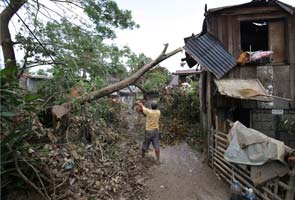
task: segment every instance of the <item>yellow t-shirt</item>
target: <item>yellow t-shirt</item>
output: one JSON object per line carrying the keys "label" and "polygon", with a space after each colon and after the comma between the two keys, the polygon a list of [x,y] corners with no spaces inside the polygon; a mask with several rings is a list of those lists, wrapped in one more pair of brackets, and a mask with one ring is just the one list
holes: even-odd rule
{"label": "yellow t-shirt", "polygon": [[143,112],[146,116],[146,130],[148,131],[156,129],[160,130],[159,129],[159,122],[160,114],[161,114],[159,110],[157,110],[149,109],[143,106]]}

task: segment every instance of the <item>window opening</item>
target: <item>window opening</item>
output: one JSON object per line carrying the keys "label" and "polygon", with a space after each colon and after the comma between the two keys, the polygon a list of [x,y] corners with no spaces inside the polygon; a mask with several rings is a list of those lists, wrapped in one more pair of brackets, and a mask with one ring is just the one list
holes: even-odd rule
{"label": "window opening", "polygon": [[269,46],[268,41],[269,40],[268,35],[268,25],[269,25],[267,21],[242,21],[244,22],[240,22],[241,40],[241,47],[242,51],[257,51],[262,50],[266,51],[269,50]]}

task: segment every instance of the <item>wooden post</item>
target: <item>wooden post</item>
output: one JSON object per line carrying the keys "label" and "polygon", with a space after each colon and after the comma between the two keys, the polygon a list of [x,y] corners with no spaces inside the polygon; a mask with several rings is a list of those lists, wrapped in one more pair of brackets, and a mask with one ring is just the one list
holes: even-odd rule
{"label": "wooden post", "polygon": [[208,146],[211,146],[211,155],[212,163],[211,161],[212,167],[213,169],[214,167],[213,163],[214,157],[214,131],[212,128],[212,104],[211,100],[212,96],[211,97],[212,91],[211,93],[212,87],[211,88],[212,84],[211,86],[212,80],[211,82],[212,76],[211,72],[207,72],[207,92],[206,97],[207,95],[206,101],[207,99],[207,106],[206,104],[207,110],[207,128]]}
{"label": "wooden post", "polygon": [[292,102],[291,100],[291,105],[294,110],[295,106],[295,50],[294,52],[295,44],[295,39],[294,35],[295,27],[295,16],[290,16],[288,19],[288,39],[289,49],[288,47],[289,53],[290,72],[290,82],[291,96]]}
{"label": "wooden post", "polygon": [[289,184],[288,183],[289,189],[287,193],[286,200],[294,200],[295,198],[295,166],[294,166],[292,171],[289,173],[290,177]]}
{"label": "wooden post", "polygon": [[208,117],[207,115],[208,121],[208,129],[209,131],[212,127],[212,94],[211,96],[212,92],[212,84],[211,86],[212,79],[212,75],[209,71],[207,74],[207,113]]}

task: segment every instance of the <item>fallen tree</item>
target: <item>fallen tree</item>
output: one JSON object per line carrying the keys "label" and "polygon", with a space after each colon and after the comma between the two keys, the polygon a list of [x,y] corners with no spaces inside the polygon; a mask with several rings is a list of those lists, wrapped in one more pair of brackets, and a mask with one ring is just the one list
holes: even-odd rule
{"label": "fallen tree", "polygon": [[137,83],[135,83],[134,86],[135,86],[139,89],[140,89],[143,94],[143,97],[146,101],[148,97],[150,95],[156,94],[159,94],[159,90],[148,90],[144,88],[145,87]]}
{"label": "fallen tree", "polygon": [[[78,100],[82,104],[93,101],[100,98],[108,95],[112,93],[120,90],[129,86],[130,85],[135,85],[139,86],[136,83],[139,78],[152,68],[161,62],[174,55],[183,50],[182,49],[181,47],[180,47],[168,53],[166,53],[168,46],[168,44],[163,45],[165,46],[163,50],[160,55],[149,63],[143,66],[143,67],[133,74],[128,78],[119,82],[115,83],[100,89],[89,93],[89,94],[76,97],[71,100]],[[55,124],[55,118],[60,119],[70,111],[70,109],[72,102],[67,102],[61,105],[54,105],[51,109],[53,120],[53,124]],[[142,86],[141,89],[143,89]],[[55,125],[52,126],[55,127]]]}
{"label": "fallen tree", "polygon": [[148,71],[155,66],[168,58],[176,54],[181,51],[183,51],[181,47],[174,50],[168,53],[166,53],[169,44],[165,44],[165,46],[162,52],[157,58],[153,60],[149,63],[144,66],[128,78],[119,82],[105,87],[98,90],[92,92],[88,95],[82,97],[78,97],[78,99],[81,99],[83,103],[84,102],[89,102],[105,96],[112,93],[120,90],[129,86],[130,85],[134,85],[138,79],[142,76]]}

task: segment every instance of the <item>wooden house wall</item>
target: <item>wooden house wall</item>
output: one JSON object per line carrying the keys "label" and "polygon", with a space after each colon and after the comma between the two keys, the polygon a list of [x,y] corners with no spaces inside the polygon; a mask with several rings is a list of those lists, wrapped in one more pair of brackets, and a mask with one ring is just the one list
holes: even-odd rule
{"label": "wooden house wall", "polygon": [[[274,88],[274,95],[280,96],[293,99],[291,103],[285,101],[274,99],[273,105],[261,102],[233,99],[219,95],[211,95],[216,88],[209,76],[212,73],[207,73],[207,85],[211,84],[207,89],[211,91],[207,91],[206,98],[206,112],[203,113],[207,122],[203,121],[204,125],[208,131],[213,127],[220,131],[228,131],[227,122],[224,120],[227,116],[225,110],[240,109],[244,109],[255,110],[255,112],[250,112],[250,126],[272,137],[275,137],[274,133],[275,131],[274,125],[275,117],[271,113],[271,109],[275,108],[284,109],[295,109],[295,33],[295,17],[288,14],[276,6],[268,8],[246,8],[233,10],[229,10],[223,13],[211,14],[208,18],[208,31],[220,40],[224,46],[233,56],[237,58],[241,52],[240,21],[265,20],[269,20],[269,43],[271,47],[276,53],[273,58],[273,62],[265,66],[249,65],[241,66],[237,66],[222,78],[234,78],[249,79],[258,78],[267,89],[268,85],[272,84]],[[269,124],[261,129],[261,124],[268,122],[256,120],[253,118],[270,119]],[[280,139],[287,141],[295,137],[281,138]],[[290,110],[290,115],[294,115],[295,112]]]}
{"label": "wooden house wall", "polygon": [[[223,43],[225,47],[234,57],[238,57],[241,48],[240,41],[240,20],[265,19],[285,18],[284,30],[286,30],[286,47],[281,51],[274,58],[276,65],[263,66],[249,65],[239,67],[237,66],[223,78],[236,78],[249,79],[258,77],[263,78],[262,72],[266,71],[272,74],[273,80],[264,79],[264,83],[267,84],[272,80],[277,87],[273,89],[275,94],[292,98],[293,108],[294,109],[295,87],[295,51],[295,16],[289,16],[280,9],[276,7],[268,8],[250,8],[229,10],[225,13],[210,16],[208,20],[208,31],[217,37]],[[213,160],[209,164],[219,173],[222,178],[230,181],[232,176],[226,177],[235,172],[230,172],[230,169],[234,169],[235,165],[227,163],[229,166],[220,164],[225,161],[222,156],[224,152],[218,154],[220,147],[227,143],[227,133],[230,127],[226,119],[231,118],[234,109],[239,108],[247,108],[250,113],[249,126],[262,132],[272,137],[285,141],[287,145],[295,146],[295,137],[286,133],[286,131],[281,129],[280,123],[284,121],[286,117],[295,116],[295,110],[288,110],[284,110],[284,116],[274,116],[271,112],[272,106],[269,107],[259,108],[261,102],[229,98],[218,94],[212,80],[212,73],[207,73],[207,83],[206,104],[206,109],[202,111],[207,121],[204,125],[208,131],[208,158]],[[264,186],[257,188],[251,185],[257,195],[261,195],[261,199],[272,199],[270,198],[280,199],[277,194],[272,194],[268,188],[268,193],[259,191],[260,189],[264,190]],[[276,22],[269,27],[275,34],[282,35],[282,23]],[[281,36],[279,39],[270,37],[270,40],[274,42],[273,48],[278,49],[282,48],[282,43]],[[235,174],[245,174],[244,169],[236,169]],[[289,195],[294,193],[293,187],[290,183]],[[284,54],[289,63],[283,62]],[[210,133],[211,129],[215,129],[215,134]],[[294,199],[287,195],[286,199]],[[284,105],[288,109],[290,105]],[[225,142],[220,145],[220,141]],[[249,185],[240,180],[245,185]],[[275,193],[279,190],[275,189]],[[229,168],[229,171],[224,170]]]}
{"label": "wooden house wall", "polygon": [[290,71],[291,89],[292,107],[294,110],[295,108],[295,15],[288,17],[290,18],[289,21],[288,25],[289,31],[289,39],[288,37],[289,42],[287,42],[291,45],[289,47],[290,63]]}
{"label": "wooden house wall", "polygon": [[[276,90],[275,95],[283,95],[283,97],[291,98],[293,103],[291,103],[293,110],[295,107],[295,51],[295,17],[288,14],[281,9],[275,6],[271,7],[253,8],[244,8],[232,10],[227,10],[226,12],[209,15],[208,20],[208,31],[217,37],[222,42],[224,46],[233,56],[237,58],[241,52],[240,35],[240,21],[259,20],[272,20],[269,27],[270,34],[269,35],[269,42],[272,49],[275,53],[274,54],[272,65],[274,69],[274,73],[278,73],[274,78],[282,81],[277,81]],[[223,78],[240,78],[244,79],[257,78],[257,66],[237,66]],[[288,105],[278,105],[288,109]]]}

